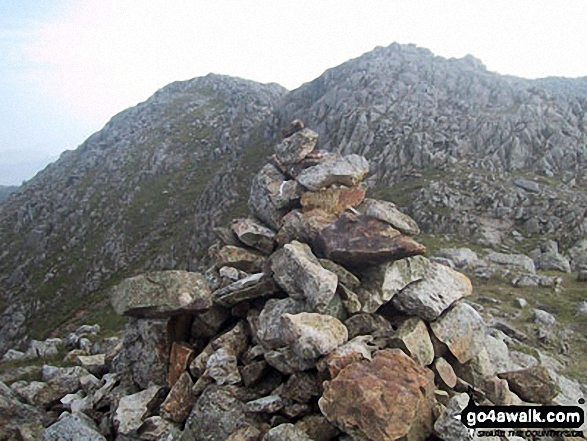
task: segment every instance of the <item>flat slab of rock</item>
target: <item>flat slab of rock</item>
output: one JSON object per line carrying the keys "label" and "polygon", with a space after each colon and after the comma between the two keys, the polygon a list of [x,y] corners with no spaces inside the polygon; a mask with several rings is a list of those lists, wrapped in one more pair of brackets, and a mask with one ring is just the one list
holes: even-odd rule
{"label": "flat slab of rock", "polygon": [[214,302],[222,306],[229,307],[233,306],[243,301],[261,297],[269,296],[279,291],[278,287],[275,283],[272,278],[262,273],[257,273],[234,282],[229,285],[214,292],[213,295]]}
{"label": "flat slab of rock", "polygon": [[499,378],[505,379],[508,383],[510,390],[520,397],[523,401],[535,403],[548,404],[559,394],[560,390],[556,381],[551,376],[546,368],[542,366],[534,366],[526,369],[498,374]]}
{"label": "flat slab of rock", "polygon": [[284,165],[294,164],[299,162],[303,159],[313,150],[317,143],[318,139],[318,134],[310,129],[304,128],[288,137],[275,147],[275,155],[277,160]]}
{"label": "flat slab of rock", "polygon": [[476,310],[469,305],[463,302],[459,302],[435,321],[430,324],[432,330],[437,339],[446,344],[451,353],[455,356],[460,363],[465,363],[473,358],[484,348],[486,327],[483,319]]}
{"label": "flat slab of rock", "polygon": [[372,217],[344,212],[334,224],[323,229],[317,236],[316,245],[326,258],[342,265],[351,268],[370,266],[417,255],[425,254],[426,248],[411,238],[402,234],[388,224]]}
{"label": "flat slab of rock", "polygon": [[344,343],[348,340],[348,330],[339,320],[331,316],[313,313],[300,313],[295,315],[287,313],[281,316],[282,331],[285,341],[290,344],[294,352],[300,357],[306,359],[315,359],[332,351]]}
{"label": "flat slab of rock", "polygon": [[293,298],[307,301],[310,306],[319,312],[325,311],[335,294],[338,282],[337,275],[323,268],[317,258],[313,254],[309,246],[300,242],[294,241],[274,253],[271,258],[271,268],[274,273],[273,277],[277,284]]}
{"label": "flat slab of rock", "polygon": [[393,297],[392,302],[395,307],[408,315],[415,315],[427,321],[432,321],[439,317],[449,306],[458,300],[471,294],[472,290],[472,286],[470,281],[465,275],[455,271],[446,266],[431,262],[428,271],[421,281],[413,282]]}
{"label": "flat slab of rock", "polygon": [[389,224],[403,234],[412,236],[420,233],[420,230],[417,224],[412,218],[398,210],[394,204],[390,202],[372,199],[365,199],[357,209],[362,213],[368,216],[376,218]]}
{"label": "flat slab of rock", "polygon": [[241,242],[260,251],[268,254],[272,252],[274,248],[275,242],[274,243],[275,232],[253,219],[249,218],[237,219],[231,226],[232,230]]}
{"label": "flat slab of rock", "polygon": [[325,383],[325,390],[318,403],[322,412],[330,422],[354,438],[384,441],[393,441],[405,437],[409,440],[422,441],[430,435],[433,421],[432,410],[434,391],[434,375],[430,370],[422,367],[398,349],[387,349],[377,353],[372,361],[356,362],[346,367],[331,381]]}
{"label": "flat slab of rock", "polygon": [[351,187],[356,186],[367,174],[369,170],[369,166],[368,162],[363,156],[352,154],[337,159],[307,168],[300,173],[296,179],[299,183],[310,190],[315,191],[336,184]]}
{"label": "flat slab of rock", "polygon": [[333,186],[331,187],[313,192],[304,192],[300,200],[303,210],[321,209],[325,211],[336,215],[340,214],[350,207],[354,207],[360,204],[363,200],[366,192],[365,188],[356,187],[350,188],[343,186]]}
{"label": "flat slab of rock", "polygon": [[167,317],[187,312],[194,312],[208,309],[212,304],[212,296],[204,275],[199,273],[183,271],[162,271],[153,272],[126,279],[111,289],[110,296],[113,307],[118,314],[152,318],[161,317]]}
{"label": "flat slab of rock", "polygon": [[525,255],[521,254],[508,254],[495,252],[491,252],[485,258],[490,262],[503,266],[508,267],[509,269],[521,271],[534,274],[536,272],[534,263],[532,259]]}

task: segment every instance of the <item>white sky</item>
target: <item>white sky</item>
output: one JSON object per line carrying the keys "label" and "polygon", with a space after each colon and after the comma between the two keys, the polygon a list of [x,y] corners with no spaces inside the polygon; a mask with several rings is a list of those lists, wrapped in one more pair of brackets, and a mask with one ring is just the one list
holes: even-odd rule
{"label": "white sky", "polygon": [[[7,4],[0,6],[0,124],[0,164],[58,155],[62,150],[74,148],[93,132],[100,129],[114,114],[143,100],[168,83],[216,72],[264,82],[277,82],[290,90],[318,76],[325,70],[380,46],[387,46],[393,42],[417,44],[445,57],[461,57],[469,53],[482,60],[489,70],[530,78],[549,76],[587,77],[587,1],[497,0],[410,0],[403,1],[297,0],[293,2],[269,0],[44,0],[42,11],[35,0],[1,0]],[[0,185],[7,180],[0,167]]]}

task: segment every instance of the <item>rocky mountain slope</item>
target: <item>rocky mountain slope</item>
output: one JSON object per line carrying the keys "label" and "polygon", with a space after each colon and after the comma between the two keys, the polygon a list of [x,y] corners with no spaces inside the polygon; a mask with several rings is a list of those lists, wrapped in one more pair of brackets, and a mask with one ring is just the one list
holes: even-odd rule
{"label": "rocky mountain slope", "polygon": [[9,195],[15,192],[18,188],[17,186],[8,186],[0,185],[0,202],[1,202],[6,199]]}
{"label": "rocky mountain slope", "polygon": [[[517,266],[532,274],[535,265],[528,257],[491,253],[483,263],[472,250],[444,250],[444,260],[425,258],[426,248],[417,241],[418,225],[391,202],[368,198],[362,181],[369,172],[369,161],[357,154],[342,155],[313,150],[319,137],[298,122],[253,179],[248,203],[250,212],[218,230],[219,240],[210,249],[211,265],[204,271],[151,271],[122,281],[109,291],[115,313],[127,316],[122,338],[102,338],[100,326],[81,326],[65,338],[31,341],[26,352],[10,349],[0,363],[0,439],[192,441],[384,441],[467,440],[516,441],[526,439],[552,439],[522,430],[514,436],[473,436],[464,425],[475,426],[462,412],[474,402],[480,405],[555,405],[584,405],[585,385],[560,375],[564,365],[535,348],[533,354],[520,351],[534,338],[504,324],[487,324],[482,315],[487,310],[473,299],[471,279],[448,265],[509,268]],[[533,309],[538,338],[555,343],[563,331],[547,311]],[[583,421],[564,426],[567,437],[582,437]]]}
{"label": "rocky mountain slope", "polygon": [[491,73],[474,57],[446,60],[418,47],[393,44],[373,51],[325,72],[321,77],[289,93],[277,85],[262,85],[248,81],[215,75],[166,86],[147,101],[120,114],[73,152],[67,152],[0,206],[0,240],[3,246],[0,256],[0,354],[27,335],[40,336],[95,304],[104,306],[102,290],[123,278],[146,269],[195,269],[205,260],[205,250],[212,242],[212,227],[245,210],[248,184],[283,126],[298,116],[321,135],[319,148],[346,154],[361,153],[373,164],[367,183],[375,196],[394,201],[409,212],[426,232],[449,233],[498,248],[530,250],[539,239],[552,238],[560,242],[563,253],[587,233],[585,181],[587,104],[584,81],[553,79],[530,81]]}

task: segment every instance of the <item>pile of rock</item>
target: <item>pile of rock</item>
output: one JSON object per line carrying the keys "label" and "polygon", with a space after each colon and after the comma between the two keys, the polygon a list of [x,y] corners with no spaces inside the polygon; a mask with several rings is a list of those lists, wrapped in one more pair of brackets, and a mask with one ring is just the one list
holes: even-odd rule
{"label": "pile of rock", "polygon": [[122,342],[106,357],[110,372],[85,393],[85,406],[72,407],[45,431],[45,439],[69,439],[59,427],[84,426],[96,433],[87,439],[202,440],[212,441],[297,440],[423,440],[434,434],[448,440],[457,422],[451,416],[464,399],[457,393],[473,389],[479,402],[506,404],[525,402],[550,403],[560,390],[546,369],[536,365],[523,370],[510,359],[503,333],[488,331],[480,315],[462,299],[473,291],[468,277],[423,256],[426,248],[411,237],[419,233],[416,223],[390,203],[366,198],[362,182],[369,170],[365,157],[314,151],[318,136],[296,121],[274,155],[253,180],[249,205],[252,216],[236,220],[229,228],[216,229],[222,243],[210,250],[217,263],[204,274],[181,271],[154,272],[125,280],[111,291],[116,312],[130,316]]}

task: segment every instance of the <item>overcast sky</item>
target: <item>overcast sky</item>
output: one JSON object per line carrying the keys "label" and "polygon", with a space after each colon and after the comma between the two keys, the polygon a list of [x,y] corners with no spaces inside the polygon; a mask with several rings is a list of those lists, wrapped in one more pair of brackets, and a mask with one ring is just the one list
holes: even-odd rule
{"label": "overcast sky", "polygon": [[15,184],[31,177],[39,166],[66,149],[74,149],[118,112],[143,101],[166,84],[215,72],[265,82],[276,82],[291,90],[318,76],[325,70],[380,46],[387,46],[393,42],[416,44],[444,57],[461,57],[469,53],[481,59],[490,70],[529,78],[550,76],[587,77],[587,2],[583,0],[544,1],[540,0],[437,0],[361,0],[298,0],[291,2],[267,0],[0,0],[0,184]]}

